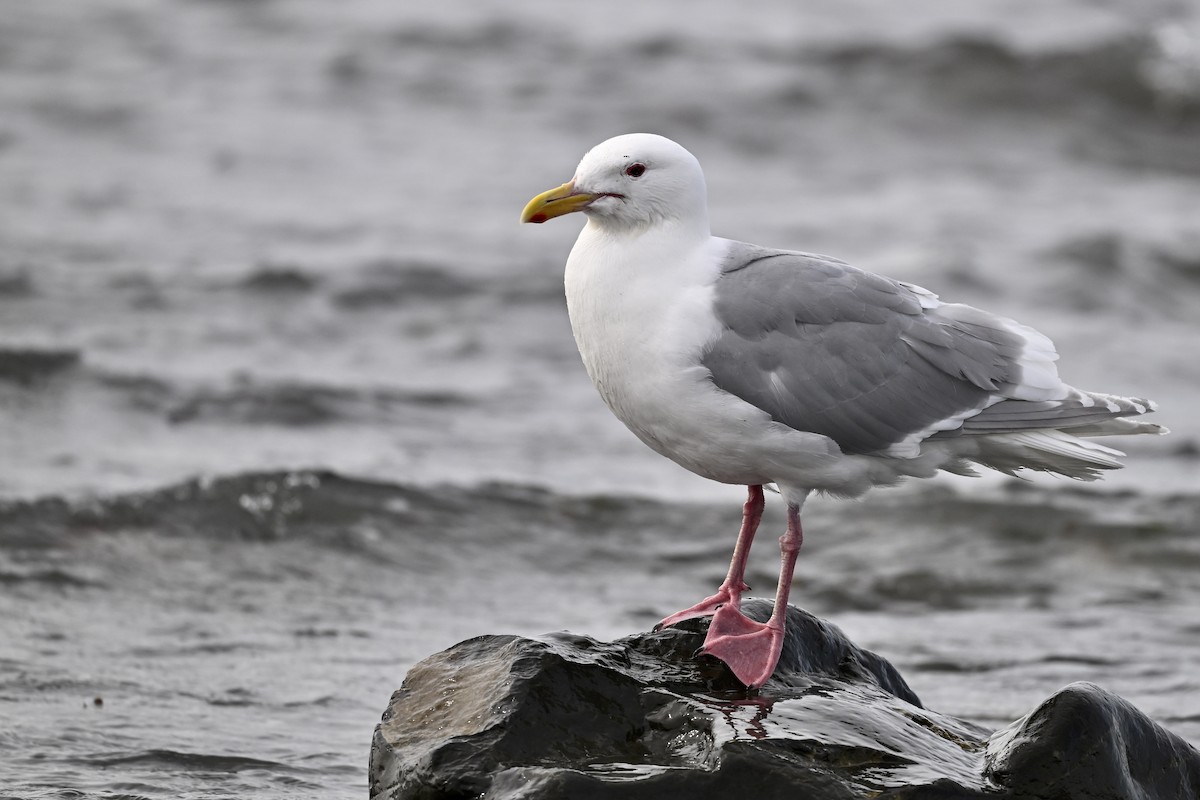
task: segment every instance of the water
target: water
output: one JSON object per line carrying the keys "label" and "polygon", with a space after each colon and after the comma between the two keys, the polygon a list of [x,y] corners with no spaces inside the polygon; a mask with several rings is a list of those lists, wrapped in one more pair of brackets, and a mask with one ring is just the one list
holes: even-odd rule
{"label": "water", "polygon": [[[1058,342],[1063,375],[1084,388],[1154,397],[1173,436],[1125,442],[1130,467],[1105,482],[1110,495],[1075,495],[1064,481],[1038,481],[1032,495],[1013,494],[997,479],[876,493],[861,504],[813,501],[795,599],[895,661],[930,707],[998,727],[1071,679],[1097,680],[1197,742],[1194,665],[1200,422],[1195,414],[1200,270],[1200,9],[1193,3],[852,3],[767,4],[750,12],[714,2],[569,8],[544,0],[497,6],[301,0],[95,0],[9,4],[0,28],[0,520],[0,767],[12,796],[362,796],[370,730],[408,665],[470,634],[572,629],[604,638],[639,629],[710,591],[731,548],[741,492],[693,477],[642,447],[602,406],[575,355],[561,296],[561,270],[578,222],[519,227],[515,217],[530,196],[567,179],[584,149],[614,133],[652,129],[685,143],[706,165],[716,234],[826,253],[1022,319]],[[760,547],[756,589],[771,590],[771,547]],[[486,591],[508,602],[468,603]]]}

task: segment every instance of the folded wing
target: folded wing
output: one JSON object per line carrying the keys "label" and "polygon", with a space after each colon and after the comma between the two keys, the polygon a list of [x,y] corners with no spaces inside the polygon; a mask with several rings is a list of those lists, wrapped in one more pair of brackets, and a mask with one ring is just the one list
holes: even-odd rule
{"label": "folded wing", "polygon": [[1066,429],[1084,435],[1137,432],[1122,418],[1154,410],[1150,402],[1082,392],[1063,384],[1054,365],[1057,354],[1050,340],[1035,330],[969,306],[943,303],[921,288],[869,273],[828,257],[733,243],[715,287],[714,308],[723,330],[702,356],[716,386],[768,412],[774,420],[798,430],[828,435],[845,453],[914,457],[925,439]]}

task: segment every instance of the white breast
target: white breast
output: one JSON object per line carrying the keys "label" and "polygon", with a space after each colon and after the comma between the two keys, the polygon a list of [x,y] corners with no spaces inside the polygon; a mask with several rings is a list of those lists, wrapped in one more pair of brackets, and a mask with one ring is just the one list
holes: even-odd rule
{"label": "white breast", "polygon": [[719,334],[720,326],[712,311],[714,286],[728,241],[708,237],[687,247],[655,230],[631,242],[614,239],[587,226],[568,259],[565,282],[568,307],[575,339],[589,375],[611,411],[647,445],[692,471],[715,480],[732,483],[750,483],[763,476],[744,459],[746,426],[763,424],[766,414],[715,388],[700,361],[704,348]]}

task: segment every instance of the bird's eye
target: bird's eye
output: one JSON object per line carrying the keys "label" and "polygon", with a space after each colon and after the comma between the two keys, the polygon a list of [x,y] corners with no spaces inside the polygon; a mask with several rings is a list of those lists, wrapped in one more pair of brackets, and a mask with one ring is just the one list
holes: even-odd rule
{"label": "bird's eye", "polygon": [[645,173],[646,169],[645,165],[638,163],[633,163],[624,170],[625,174],[633,178],[639,178]]}

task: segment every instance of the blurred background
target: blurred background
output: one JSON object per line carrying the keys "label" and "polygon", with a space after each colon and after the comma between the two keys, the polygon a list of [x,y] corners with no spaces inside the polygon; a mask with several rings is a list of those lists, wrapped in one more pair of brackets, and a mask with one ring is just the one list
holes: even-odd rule
{"label": "blurred background", "polygon": [[[1020,490],[997,478],[911,487],[851,505],[817,499],[793,597],[898,664],[930,706],[999,727],[1068,680],[1096,679],[1200,741],[1195,679],[1199,552],[1195,540],[1200,462],[1200,5],[1192,0],[851,1],[594,3],[265,0],[10,0],[0,6],[0,649],[0,772],[8,759],[12,796],[363,796],[369,732],[408,665],[468,635],[567,628],[607,638],[638,630],[709,592],[732,548],[742,490],[709,484],[643,448],[602,406],[578,360],[562,300],[562,267],[582,219],[520,227],[515,220],[530,196],[567,180],[588,147],[619,132],[655,131],[685,144],[707,169],[714,234],[828,254],[1032,324],[1058,343],[1063,377],[1082,388],[1155,398],[1173,435],[1117,443],[1131,458],[1095,495],[1047,478]],[[773,546],[762,548],[758,589],[770,591]]]}

